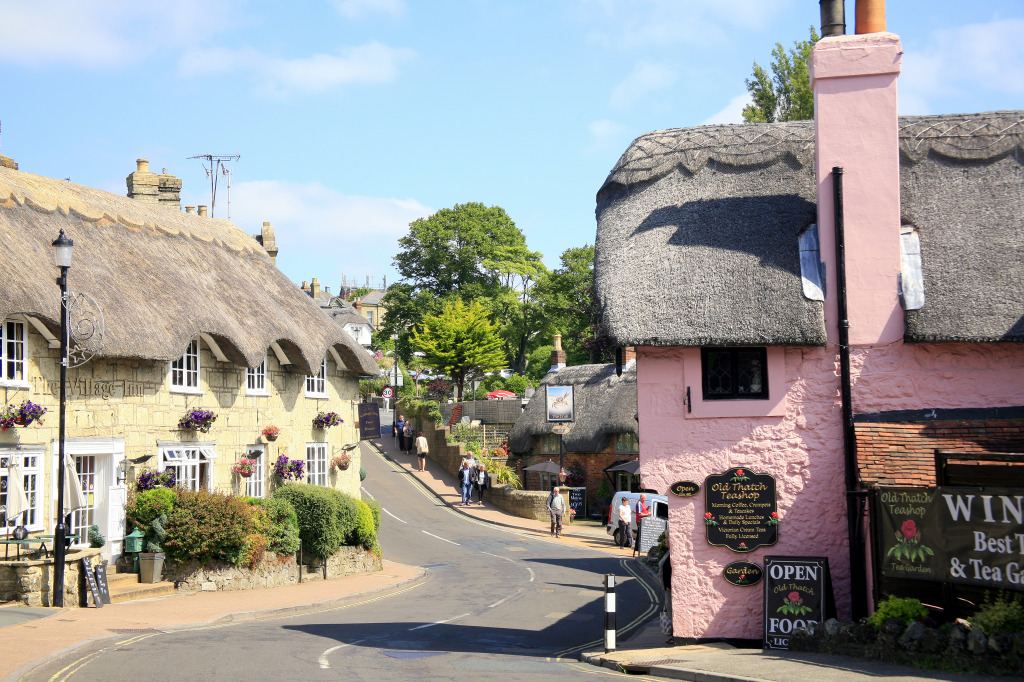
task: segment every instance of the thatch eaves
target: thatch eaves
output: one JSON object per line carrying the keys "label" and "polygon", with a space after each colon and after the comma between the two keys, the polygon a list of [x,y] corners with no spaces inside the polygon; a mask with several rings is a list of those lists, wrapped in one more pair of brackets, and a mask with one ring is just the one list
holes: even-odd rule
{"label": "thatch eaves", "polygon": [[299,372],[311,374],[332,347],[348,369],[365,376],[376,372],[376,366],[360,346],[279,270],[256,240],[229,221],[184,213],[67,182],[0,168],[0,237],[5,245],[0,260],[5,276],[0,286],[0,320],[15,313],[33,316],[55,331],[59,329],[60,303],[51,243],[62,229],[74,242],[73,262],[69,274],[69,289],[92,295],[104,313],[105,331],[101,356],[168,361],[180,357],[190,339],[204,333],[216,342],[228,360],[251,368],[261,363],[272,343],[278,343]]}
{"label": "thatch eaves", "polygon": [[567,367],[545,375],[537,391],[509,433],[508,439],[510,451],[519,454],[529,454],[533,452],[536,437],[553,433],[552,428],[556,423],[547,422],[546,399],[546,386],[573,386],[574,412],[575,419],[568,434],[563,436],[563,445],[566,453],[595,453],[603,451],[609,444],[610,435],[619,434],[630,434],[638,436],[636,369],[635,360],[624,365],[621,376],[616,376],[615,364],[593,364]]}

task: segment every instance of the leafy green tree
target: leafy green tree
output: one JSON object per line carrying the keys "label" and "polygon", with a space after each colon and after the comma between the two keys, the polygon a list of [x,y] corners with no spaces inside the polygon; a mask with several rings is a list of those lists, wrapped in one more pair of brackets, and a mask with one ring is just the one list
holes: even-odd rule
{"label": "leafy green tree", "polygon": [[746,85],[754,102],[746,106],[742,113],[745,122],[751,123],[776,122],[812,119],[814,115],[814,105],[808,70],[808,64],[813,46],[820,38],[812,25],[809,40],[795,42],[794,47],[788,51],[778,42],[772,52],[771,76],[755,62],[753,69],[753,79],[746,79]]}
{"label": "leafy green tree", "polygon": [[456,387],[458,401],[462,400],[465,383],[468,378],[505,367],[505,355],[502,340],[483,306],[477,302],[466,304],[460,300],[446,305],[440,314],[427,316],[413,332],[410,339],[411,345],[425,354],[425,361],[439,371],[450,376]]}

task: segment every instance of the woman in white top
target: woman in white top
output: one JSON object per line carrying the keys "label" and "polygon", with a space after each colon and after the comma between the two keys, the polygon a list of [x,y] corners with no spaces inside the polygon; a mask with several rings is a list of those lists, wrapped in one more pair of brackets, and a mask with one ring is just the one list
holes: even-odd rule
{"label": "woman in white top", "polygon": [[620,501],[620,505],[617,510],[619,535],[619,545],[620,549],[624,547],[632,548],[633,542],[631,527],[632,512],[627,498],[623,496]]}

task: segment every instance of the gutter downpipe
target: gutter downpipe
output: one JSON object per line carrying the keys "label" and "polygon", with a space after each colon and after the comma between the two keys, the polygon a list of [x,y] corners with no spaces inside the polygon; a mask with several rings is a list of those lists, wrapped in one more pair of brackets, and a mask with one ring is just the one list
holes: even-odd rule
{"label": "gutter downpipe", "polygon": [[852,403],[852,384],[850,366],[849,323],[847,308],[847,289],[845,265],[845,249],[843,199],[843,167],[832,168],[834,200],[834,222],[836,249],[836,272],[838,295],[839,343],[842,415],[849,553],[849,565],[851,585],[852,616],[855,621],[867,615],[866,559],[864,546],[862,517],[866,491],[858,490],[856,470],[856,453]]}

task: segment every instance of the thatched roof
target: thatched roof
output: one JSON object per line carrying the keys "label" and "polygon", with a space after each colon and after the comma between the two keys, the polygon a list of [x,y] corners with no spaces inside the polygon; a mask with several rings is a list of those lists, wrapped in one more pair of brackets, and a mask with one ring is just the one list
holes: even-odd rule
{"label": "thatched roof", "polygon": [[616,434],[638,434],[636,368],[635,360],[624,365],[621,376],[616,376],[615,364],[592,364],[567,367],[545,375],[538,389],[508,435],[510,451],[519,454],[532,453],[536,436],[551,434],[554,424],[546,421],[546,386],[573,386],[574,420],[569,433],[562,438],[566,453],[594,453],[603,451],[609,444],[609,436]]}
{"label": "thatched roof", "polygon": [[[606,331],[620,344],[667,346],[822,344],[825,340],[822,303],[804,298],[797,235],[816,220],[813,121],[791,123],[714,126],[658,131],[639,137],[617,163],[598,194],[595,278]],[[1023,341],[1024,282],[1019,273],[1024,239],[1021,178],[1023,112],[900,118],[901,187],[904,222],[920,230],[924,273],[925,307],[907,313],[907,341]]]}
{"label": "thatched roof", "polygon": [[73,262],[69,274],[69,289],[90,294],[102,308],[105,324],[103,356],[167,361],[180,357],[190,339],[201,333],[209,335],[232,362],[252,368],[262,362],[271,344],[277,342],[299,372],[310,374],[332,346],[349,369],[362,375],[376,374],[377,368],[363,349],[282,273],[255,240],[229,221],[190,214],[66,182],[0,167],[0,266],[5,274],[0,286],[0,319],[19,312],[39,319],[59,337],[60,303],[51,243],[62,228],[74,242]]}

